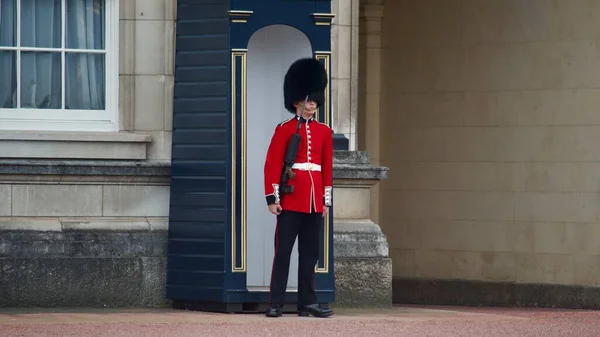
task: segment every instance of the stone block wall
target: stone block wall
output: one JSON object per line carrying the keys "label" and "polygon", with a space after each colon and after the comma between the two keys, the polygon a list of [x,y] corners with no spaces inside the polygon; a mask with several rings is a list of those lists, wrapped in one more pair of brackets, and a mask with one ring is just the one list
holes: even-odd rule
{"label": "stone block wall", "polygon": [[[389,241],[394,273],[399,285],[395,290],[396,300],[458,303],[462,294],[472,302],[508,304],[523,302],[583,306],[600,302],[580,292],[562,297],[554,290],[533,296],[519,296],[516,289],[505,284],[600,286],[600,195],[598,175],[600,120],[600,63],[597,34],[600,23],[600,1],[549,1],[398,0],[385,2],[382,33],[381,161],[390,168],[389,180],[380,183],[381,226]],[[497,284],[493,288],[465,287],[463,282],[487,282]],[[439,284],[462,281],[462,286],[450,283],[444,288]]]}
{"label": "stone block wall", "polygon": [[164,274],[169,203],[169,179],[173,101],[176,0],[126,0],[119,3],[119,132],[49,132],[13,130],[0,130],[0,306],[164,306]]}
{"label": "stone block wall", "polygon": [[[168,305],[165,295],[166,284],[165,277],[167,237],[165,227],[161,222],[152,221],[148,222],[138,219],[135,224],[115,221],[114,225],[107,228],[100,228],[89,223],[78,223],[70,221],[38,221],[37,225],[44,225],[45,231],[21,229],[0,229],[0,302],[0,307],[44,307],[51,308],[74,307],[163,307]],[[0,228],[12,224],[2,221]]]}
{"label": "stone block wall", "polygon": [[3,161],[0,165],[0,307],[70,307],[75,306],[110,307],[117,306],[134,307],[165,306],[165,272],[169,202],[169,164],[125,162],[116,163],[83,161],[75,162],[45,161]]}
{"label": "stone block wall", "polygon": [[175,29],[177,0],[130,0],[120,2],[120,18],[119,22],[120,34],[119,79],[121,130],[126,131],[134,131],[152,136],[152,141],[148,146],[148,160],[170,161],[171,146],[174,79]]}
{"label": "stone block wall", "polygon": [[[162,307],[171,305],[166,298],[166,263],[168,231],[169,183],[170,167],[169,163],[126,163],[37,161],[0,163],[0,205],[9,205],[0,209],[0,247],[0,307]],[[334,161],[334,185],[337,201],[334,211],[334,262],[336,278],[336,307],[389,307],[391,303],[391,266],[386,239],[377,225],[370,220],[369,189],[387,176],[387,168],[370,166],[366,153],[336,151]]]}
{"label": "stone block wall", "polygon": [[[44,174],[0,174],[0,216],[12,219],[21,218],[31,219],[40,218],[61,218],[68,217],[103,220],[118,217],[128,218],[133,217],[168,217],[169,207],[169,177],[165,177],[117,175],[113,176],[99,175],[89,175],[83,171],[78,175],[54,174],[50,175]],[[24,165],[3,163],[3,170]],[[40,162],[40,165],[62,165],[57,163]]]}
{"label": "stone block wall", "polygon": [[360,0],[331,0],[331,11],[335,16],[332,22],[331,31],[331,49],[332,53],[331,68],[331,90],[332,125],[334,132],[344,134],[349,141],[349,150],[356,151],[358,122],[358,103],[359,35],[359,16]]}

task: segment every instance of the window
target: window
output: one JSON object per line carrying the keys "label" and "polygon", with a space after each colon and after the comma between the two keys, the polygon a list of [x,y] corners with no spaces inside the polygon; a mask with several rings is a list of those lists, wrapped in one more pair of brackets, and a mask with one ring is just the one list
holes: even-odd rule
{"label": "window", "polygon": [[117,0],[0,0],[0,129],[23,130],[79,130],[118,131],[118,101],[118,23]]}

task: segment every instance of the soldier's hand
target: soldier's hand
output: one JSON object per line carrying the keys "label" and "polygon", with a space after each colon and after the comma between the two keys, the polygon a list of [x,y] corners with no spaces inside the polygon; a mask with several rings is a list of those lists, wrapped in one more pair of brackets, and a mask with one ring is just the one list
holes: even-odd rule
{"label": "soldier's hand", "polygon": [[270,212],[273,214],[278,215],[281,213],[282,209],[282,207],[278,204],[270,204],[268,207]]}
{"label": "soldier's hand", "polygon": [[329,211],[329,207],[327,206],[323,206],[323,214],[322,212],[323,217],[327,216]]}

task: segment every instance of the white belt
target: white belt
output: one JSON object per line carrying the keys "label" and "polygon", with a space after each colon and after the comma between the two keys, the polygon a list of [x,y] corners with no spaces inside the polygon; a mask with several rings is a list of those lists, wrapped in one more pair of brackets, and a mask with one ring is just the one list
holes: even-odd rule
{"label": "white belt", "polygon": [[321,171],[321,166],[317,164],[311,163],[296,163],[292,165],[292,169],[296,169],[306,171]]}

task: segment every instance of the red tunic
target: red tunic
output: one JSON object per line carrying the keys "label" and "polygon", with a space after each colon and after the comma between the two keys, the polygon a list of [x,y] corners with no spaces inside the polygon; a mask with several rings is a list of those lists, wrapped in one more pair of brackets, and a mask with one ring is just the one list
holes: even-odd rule
{"label": "red tunic", "polygon": [[328,126],[317,121],[313,118],[303,121],[301,127],[298,132],[301,137],[300,143],[297,151],[293,170],[296,174],[294,179],[289,178],[288,185],[293,186],[293,193],[281,195],[279,187],[285,153],[289,142],[292,136],[296,131],[298,117],[294,117],[276,126],[266,156],[264,168],[264,177],[265,193],[268,204],[279,203],[284,210],[309,213],[313,210],[319,213],[323,212],[323,206],[331,206],[333,149],[332,130]]}

